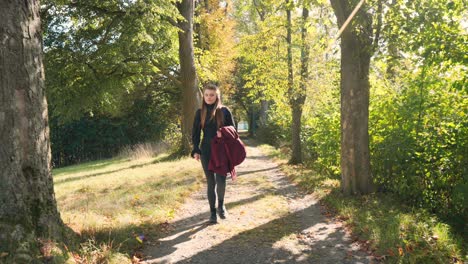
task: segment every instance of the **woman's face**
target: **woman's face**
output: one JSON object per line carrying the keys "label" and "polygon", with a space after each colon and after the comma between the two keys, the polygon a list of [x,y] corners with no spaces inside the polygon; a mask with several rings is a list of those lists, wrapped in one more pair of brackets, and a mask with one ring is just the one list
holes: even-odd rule
{"label": "woman's face", "polygon": [[207,89],[205,90],[204,91],[204,97],[205,103],[210,105],[215,103],[217,97],[216,92],[215,90]]}

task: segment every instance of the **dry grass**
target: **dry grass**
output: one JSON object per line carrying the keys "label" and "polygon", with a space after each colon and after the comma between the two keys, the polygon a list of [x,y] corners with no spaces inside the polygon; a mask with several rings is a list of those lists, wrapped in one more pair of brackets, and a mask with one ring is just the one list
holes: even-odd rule
{"label": "dry grass", "polygon": [[158,143],[150,142],[146,142],[148,143],[144,143],[131,146],[127,146],[120,150],[118,157],[123,158],[129,158],[133,160],[137,159],[150,158],[152,157],[168,151],[170,147],[168,143],[164,142],[156,142]]}
{"label": "dry grass", "polygon": [[123,263],[122,258],[130,261],[132,253],[140,244],[137,237],[141,235],[148,237],[157,231],[157,226],[172,218],[176,208],[183,203],[185,197],[200,187],[203,178],[200,164],[189,158],[174,160],[168,160],[167,156],[161,155],[156,158],[147,157],[140,152],[138,159],[114,159],[84,164],[77,166],[53,170],[56,198],[63,221],[76,232],[80,234],[83,240],[80,251],[75,258],[79,258],[85,263],[102,263],[103,258],[111,264],[113,259],[118,259],[117,263]]}

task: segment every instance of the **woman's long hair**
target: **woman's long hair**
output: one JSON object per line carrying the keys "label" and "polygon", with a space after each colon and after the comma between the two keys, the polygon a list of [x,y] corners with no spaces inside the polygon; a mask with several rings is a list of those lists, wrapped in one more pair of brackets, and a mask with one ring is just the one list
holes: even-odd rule
{"label": "woman's long hair", "polygon": [[[222,105],[220,95],[220,91],[219,87],[213,84],[209,84],[204,87],[204,91],[207,90],[212,90],[216,92],[216,100],[214,104],[214,108],[212,112],[210,113],[211,115],[209,120],[211,121],[215,118],[216,119],[217,127],[219,128],[223,126],[224,121],[223,114],[221,109]],[[202,101],[201,114],[201,126],[202,130],[205,126],[205,123],[206,117],[208,114],[208,110],[207,105],[204,99],[204,97]]]}

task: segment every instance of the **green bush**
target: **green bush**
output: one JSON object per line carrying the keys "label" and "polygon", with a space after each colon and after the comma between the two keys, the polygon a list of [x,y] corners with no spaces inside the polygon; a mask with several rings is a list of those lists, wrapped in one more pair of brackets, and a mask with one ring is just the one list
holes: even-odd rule
{"label": "green bush", "polygon": [[305,125],[302,130],[303,138],[302,138],[304,154],[304,159],[314,162],[311,164],[321,173],[332,176],[339,175],[340,171],[340,116],[339,112],[335,110],[333,106],[321,108],[321,111],[317,113],[311,118],[305,121]]}
{"label": "green bush", "polygon": [[113,116],[101,114],[97,114],[93,116],[88,115],[76,120],[72,120],[65,123],[59,123],[60,117],[51,116],[50,121],[50,126],[52,159],[54,167],[59,167],[78,163],[100,159],[110,158],[118,154],[122,148],[148,142],[157,142],[169,137],[171,144],[176,139],[171,132],[178,130],[174,125],[178,119],[173,117],[176,110],[176,106],[170,105],[170,101],[163,92],[147,96],[132,101],[130,107],[122,114],[118,116]]}
{"label": "green bush", "polygon": [[[380,191],[390,192],[409,205],[425,208],[432,212],[444,217],[454,223],[462,225],[467,216],[468,172],[468,98],[465,90],[459,88],[458,80],[443,79],[435,74],[419,75],[409,75],[396,82],[386,82],[373,76],[372,83],[369,124],[371,159],[373,178]],[[306,161],[311,163],[315,169],[330,176],[340,175],[340,120],[338,94],[326,99],[328,103],[314,105],[314,113],[304,117],[303,146]]]}
{"label": "green bush", "polygon": [[256,131],[256,138],[262,142],[278,147],[287,144],[291,141],[291,115],[290,111],[286,105],[277,104],[270,106],[270,110],[268,113],[268,119],[265,124],[259,125]]}
{"label": "green bush", "polygon": [[424,80],[415,80],[399,91],[391,89],[372,100],[370,116],[371,152],[372,168],[375,182],[385,191],[391,191],[401,198],[415,205],[426,208],[441,215],[454,217],[461,220],[467,213],[466,204],[468,164],[468,122],[466,114],[468,101],[463,91],[451,88],[449,83],[428,78]]}

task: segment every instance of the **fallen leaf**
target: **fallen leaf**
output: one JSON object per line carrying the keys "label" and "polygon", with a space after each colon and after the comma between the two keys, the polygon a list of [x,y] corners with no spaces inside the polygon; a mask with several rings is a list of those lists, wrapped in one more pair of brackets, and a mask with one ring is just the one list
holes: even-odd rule
{"label": "fallen leaf", "polygon": [[2,252],[1,254],[0,252],[0,258],[2,258],[10,254],[6,252]]}
{"label": "fallen leaf", "polygon": [[132,260],[132,264],[136,264],[140,262],[140,259],[135,256],[133,256]]}
{"label": "fallen leaf", "polygon": [[403,256],[404,254],[403,248],[399,247],[398,250],[400,256]]}
{"label": "fallen leaf", "polygon": [[395,256],[395,254],[392,249],[388,249],[387,251],[390,256]]}

